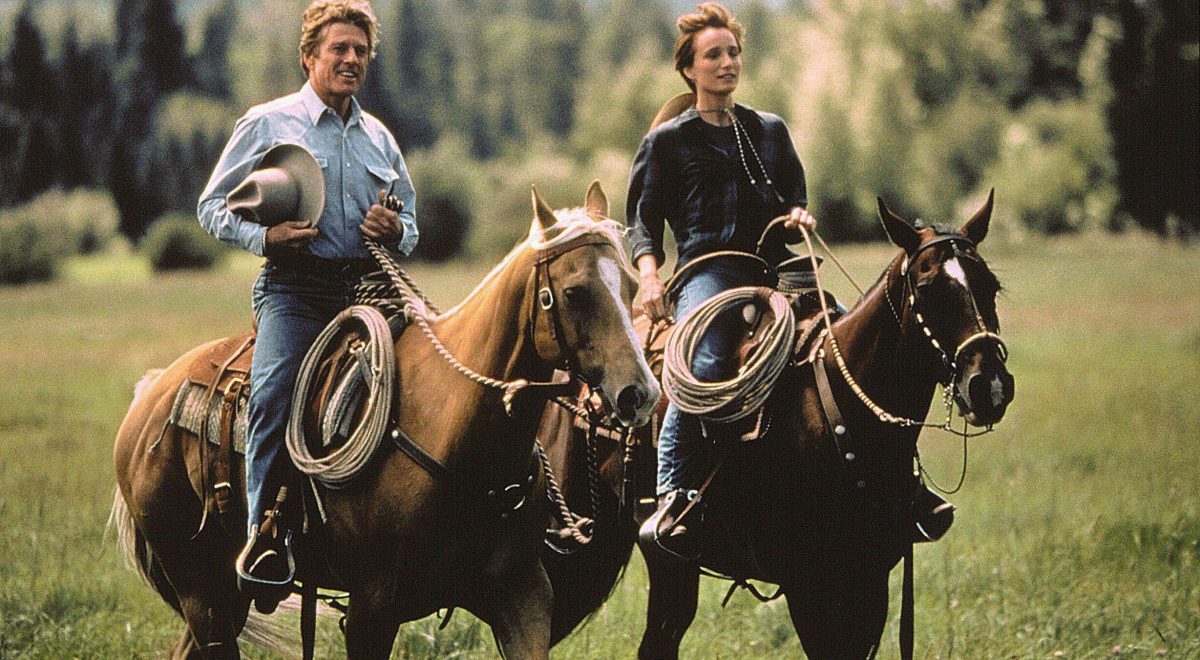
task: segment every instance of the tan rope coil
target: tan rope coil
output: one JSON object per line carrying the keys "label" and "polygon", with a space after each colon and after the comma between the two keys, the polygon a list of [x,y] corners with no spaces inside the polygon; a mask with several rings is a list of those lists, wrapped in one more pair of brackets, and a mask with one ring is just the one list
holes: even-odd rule
{"label": "tan rope coil", "polygon": [[[319,335],[302,362],[293,394],[293,404],[286,432],[286,445],[294,463],[303,474],[316,479],[331,488],[337,488],[349,482],[367,465],[382,441],[389,419],[396,365],[391,331],[385,318],[376,308],[364,305],[354,305],[342,311]],[[345,443],[322,458],[313,457],[306,442],[304,423],[309,392],[327,347],[353,324],[361,325],[367,335],[362,345],[353,349],[359,367],[348,370],[334,388],[335,395],[328,404],[329,411],[320,422],[320,435],[326,444],[348,424],[360,404],[363,408],[361,421],[348,435]]]}
{"label": "tan rope coil", "polygon": [[684,412],[701,416],[719,422],[731,422],[753,414],[766,402],[779,375],[790,359],[795,337],[794,313],[785,295],[774,291],[767,301],[776,319],[767,330],[761,345],[739,370],[735,377],[726,381],[707,382],[696,379],[689,368],[699,341],[722,312],[732,308],[740,309],[760,298],[760,287],[738,287],[720,293],[699,306],[681,322],[667,341],[664,354],[663,388],[671,402]]}

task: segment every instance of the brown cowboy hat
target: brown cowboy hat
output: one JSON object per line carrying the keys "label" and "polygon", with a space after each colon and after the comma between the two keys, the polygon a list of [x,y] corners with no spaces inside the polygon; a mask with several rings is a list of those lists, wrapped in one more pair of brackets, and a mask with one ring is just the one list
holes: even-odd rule
{"label": "brown cowboy hat", "polygon": [[301,220],[315,226],[322,215],[325,195],[323,172],[315,157],[303,147],[295,144],[282,143],[268,149],[255,170],[226,197],[228,208],[259,224],[270,226],[289,220]]}
{"label": "brown cowboy hat", "polygon": [[681,114],[690,107],[696,103],[696,95],[692,92],[686,92],[677,95],[665,103],[654,118],[651,124],[651,130],[663,123]]}

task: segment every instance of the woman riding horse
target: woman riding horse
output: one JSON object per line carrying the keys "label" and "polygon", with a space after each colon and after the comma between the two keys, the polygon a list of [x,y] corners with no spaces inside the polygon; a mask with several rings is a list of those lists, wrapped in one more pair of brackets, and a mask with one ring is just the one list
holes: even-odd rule
{"label": "woman riding horse", "polygon": [[[663,244],[664,220],[669,224],[678,249],[676,271],[682,278],[673,291],[676,320],[681,320],[716,294],[737,287],[764,284],[762,271],[750,260],[709,256],[729,252],[754,253],[757,241],[772,218],[786,214],[785,229],[798,237],[798,227],[815,228],[816,220],[808,211],[804,172],[782,118],[733,102],[742,67],[743,25],[720,3],[706,2],[679,18],[674,65],[693,93],[683,98],[690,106],[651,129],[643,140],[633,165],[627,201],[632,257],[639,272],[644,307],[652,322],[669,318],[663,283],[656,272],[665,259]],[[677,518],[707,474],[709,447],[738,433],[729,428],[683,412],[672,402],[668,407],[658,439],[657,511],[642,527],[642,537],[680,556],[694,556],[697,540]],[[716,318],[697,342],[690,369],[699,381],[725,381],[738,371],[736,348],[745,330],[741,312],[732,308]],[[670,115],[674,100],[659,115]]]}

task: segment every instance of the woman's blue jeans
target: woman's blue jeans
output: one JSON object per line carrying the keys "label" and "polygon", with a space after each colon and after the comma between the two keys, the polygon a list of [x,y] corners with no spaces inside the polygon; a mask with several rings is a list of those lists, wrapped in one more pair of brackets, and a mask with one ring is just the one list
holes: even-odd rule
{"label": "woman's blue jeans", "polygon": [[249,519],[248,528],[261,522],[263,512],[271,505],[278,489],[286,477],[287,457],[277,460],[285,441],[285,434],[300,364],[315,339],[333,318],[353,302],[353,288],[360,278],[333,278],[266,265],[254,286],[252,300],[257,326],[257,335],[252,362],[250,394],[248,404],[248,436],[246,446],[246,483]]}
{"label": "woman's blue jeans", "polygon": [[[674,404],[669,403],[659,435],[657,487],[656,492],[661,496],[673,490],[698,488],[709,466],[711,444],[702,437],[700,418],[680,411]],[[700,339],[693,355],[691,369],[694,376],[701,381],[726,381],[735,375],[738,367],[736,349],[745,330],[740,309],[732,308],[715,317],[707,332]],[[697,270],[678,288],[675,300],[675,318],[678,323],[708,299],[728,289],[759,284],[762,276],[749,271],[744,261],[716,259],[696,266]]]}

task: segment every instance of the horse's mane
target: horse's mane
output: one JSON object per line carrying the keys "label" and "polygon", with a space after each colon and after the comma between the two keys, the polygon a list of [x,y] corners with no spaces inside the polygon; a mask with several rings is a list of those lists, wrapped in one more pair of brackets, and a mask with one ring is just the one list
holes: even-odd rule
{"label": "horse's mane", "polygon": [[512,249],[480,282],[462,301],[444,313],[443,318],[454,314],[475,297],[515,260],[527,250],[543,250],[553,248],[586,234],[595,234],[609,240],[617,251],[619,264],[627,271],[631,272],[624,243],[625,227],[619,223],[609,218],[595,219],[582,207],[554,210],[557,223],[543,231],[536,219],[532,221],[529,235]]}

